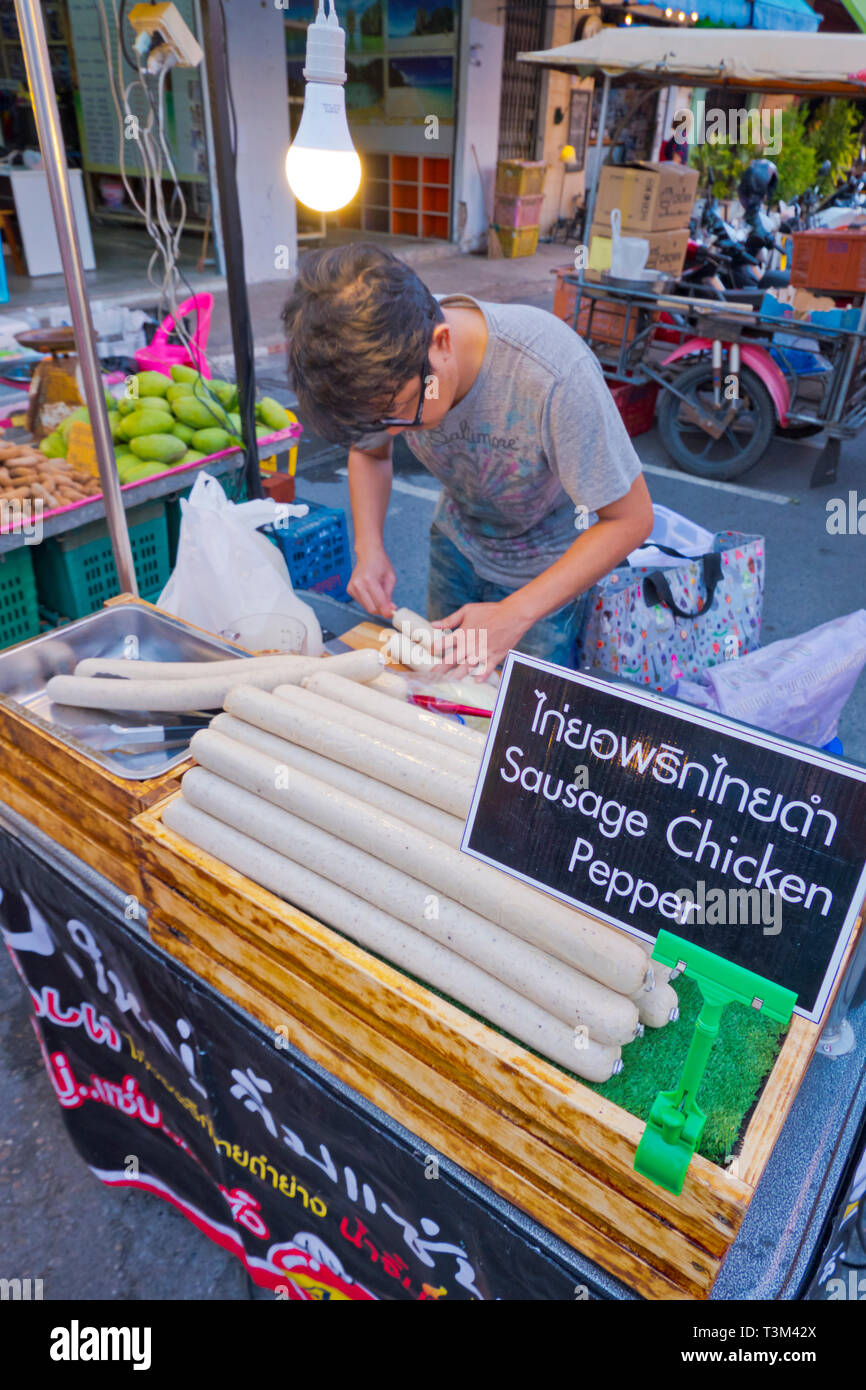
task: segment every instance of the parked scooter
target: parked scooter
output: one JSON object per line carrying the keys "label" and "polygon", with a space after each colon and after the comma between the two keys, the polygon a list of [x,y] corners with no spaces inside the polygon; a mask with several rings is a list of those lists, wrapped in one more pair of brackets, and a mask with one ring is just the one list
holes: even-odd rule
{"label": "parked scooter", "polygon": [[735,298],[741,290],[760,291],[787,285],[791,279],[787,272],[768,268],[762,264],[762,255],[768,250],[784,252],[775,235],[775,230],[762,208],[763,197],[775,186],[776,170],[770,161],[757,161],[770,169],[756,172],[750,183],[751,191],[749,199],[750,224],[741,230],[721,217],[713,190],[714,178],[711,169],[708,177],[709,187],[699,221],[702,239],[690,241],[686,264],[679,281],[679,292],[708,293],[715,298]]}

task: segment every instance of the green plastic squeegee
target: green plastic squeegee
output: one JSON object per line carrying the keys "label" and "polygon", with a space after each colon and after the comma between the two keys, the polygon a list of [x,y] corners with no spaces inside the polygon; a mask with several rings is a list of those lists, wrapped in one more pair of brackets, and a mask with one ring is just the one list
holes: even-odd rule
{"label": "green plastic squeegee", "polygon": [[681,1192],[688,1166],[700,1140],[707,1117],[695,1100],[719,1029],[723,1008],[730,1003],[739,1003],[758,1009],[780,1024],[789,1022],[797,997],[795,993],[665,930],[660,931],[651,958],[693,979],[701,991],[703,1002],[678,1086],[672,1091],[658,1091],[643,1135],[635,1153],[634,1170],[676,1195]]}

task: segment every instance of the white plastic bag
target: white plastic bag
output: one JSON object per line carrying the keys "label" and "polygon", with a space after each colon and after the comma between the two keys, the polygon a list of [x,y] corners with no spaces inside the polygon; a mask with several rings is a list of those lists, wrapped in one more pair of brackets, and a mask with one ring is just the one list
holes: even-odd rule
{"label": "white plastic bag", "polygon": [[816,747],[823,747],[835,738],[842,708],[850,695],[866,661],[866,610],[861,609],[792,638],[780,640],[745,656],[703,670],[700,683],[679,680],[676,693],[682,700]]}
{"label": "white plastic bag", "polygon": [[616,278],[629,279],[640,279],[650,253],[650,244],[647,239],[635,237],[622,237],[621,232],[621,213],[619,208],[613,208],[610,214],[612,233],[612,242],[610,274]]}
{"label": "white plastic bag", "polygon": [[309,508],[259,500],[234,505],[227,499],[218,481],[204,472],[197,479],[189,499],[181,501],[182,518],[176,566],[157,604],[164,610],[216,634],[232,632],[243,646],[245,632],[264,630],[269,619],[284,620],[270,624],[271,628],[298,637],[281,648],[320,656],[323,649],[321,628],[312,608],[295,595],[283,553],[255,528],[294,515],[305,516]]}

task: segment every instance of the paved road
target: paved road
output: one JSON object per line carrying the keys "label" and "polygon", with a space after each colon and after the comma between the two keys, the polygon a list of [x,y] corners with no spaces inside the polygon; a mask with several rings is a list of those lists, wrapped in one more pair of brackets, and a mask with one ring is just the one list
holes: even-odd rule
{"label": "paved road", "polygon": [[[23,992],[5,952],[0,953],[0,1204],[2,1277],[44,1278],[46,1299],[234,1299],[247,1297],[247,1283],[238,1262],[215,1248],[172,1209],[145,1194],[104,1190],[91,1176],[67,1140],[58,1109],[35,1046]],[[654,430],[637,441],[654,500],[679,510],[713,531],[729,527],[767,537],[764,643],[796,634],[865,604],[864,537],[827,533],[827,501],[859,488],[864,495],[862,440],[844,448],[837,487],[812,491],[807,484],[815,455],[813,445],[775,442],[765,459],[740,484],[703,485],[672,469]],[[387,517],[386,542],[399,576],[397,600],[423,611],[426,582],[426,541],[438,487],[403,448],[399,450],[393,500]],[[469,288],[480,297],[520,300],[551,307],[549,266],[566,260],[562,248],[544,248],[538,260],[524,267],[449,256],[420,270],[434,290]],[[308,438],[301,449],[300,497],[347,506],[343,455]],[[843,715],[839,732],[848,756],[866,762],[866,680],[861,680]],[[284,386],[280,359],[275,355],[260,366],[261,384],[278,395]],[[265,341],[275,313],[264,291],[255,300],[262,306],[261,337]]]}

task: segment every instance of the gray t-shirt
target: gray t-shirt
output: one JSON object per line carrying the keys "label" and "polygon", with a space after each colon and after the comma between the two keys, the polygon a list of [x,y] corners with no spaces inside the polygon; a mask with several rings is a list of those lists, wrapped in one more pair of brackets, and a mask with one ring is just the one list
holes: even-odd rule
{"label": "gray t-shirt", "polygon": [[488,326],[488,341],[479,374],[464,398],[452,407],[437,428],[402,435],[413,454],[444,486],[433,521],[471,563],[480,577],[513,589],[530,580],[558,559],[604,506],[626,495],[642,468],[595,357],[572,329],[547,311],[525,305],[482,302],[463,294],[439,296],[441,305],[480,308]]}

